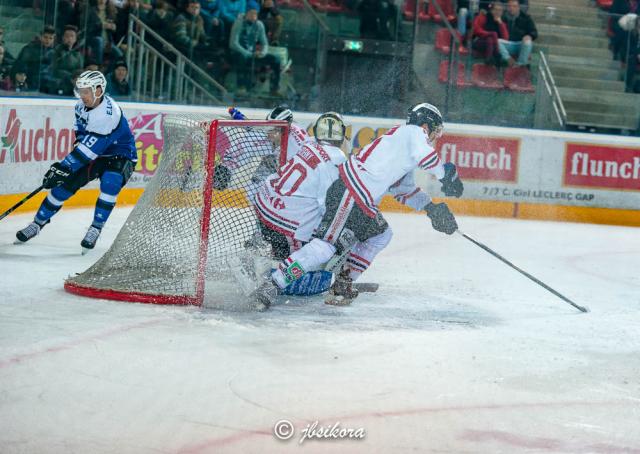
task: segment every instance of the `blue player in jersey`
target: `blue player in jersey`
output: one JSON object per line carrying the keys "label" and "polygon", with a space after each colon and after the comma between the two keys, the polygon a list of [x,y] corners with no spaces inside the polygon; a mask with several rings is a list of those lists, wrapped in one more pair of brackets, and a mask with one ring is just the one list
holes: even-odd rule
{"label": "blue player in jersey", "polygon": [[15,234],[19,242],[25,242],[36,236],[68,199],[80,189],[94,179],[100,179],[100,194],[96,203],[93,221],[81,243],[84,252],[94,247],[102,229],[115,205],[118,194],[133,173],[137,157],[134,138],[123,113],[115,101],[105,93],[106,87],[106,80],[103,74],[98,71],[84,71],[77,80],[75,94],[80,99],[75,108],[75,127],[76,139],[73,150],[61,161],[53,164],[43,178],[44,189],[52,189],[41,205],[32,223]]}

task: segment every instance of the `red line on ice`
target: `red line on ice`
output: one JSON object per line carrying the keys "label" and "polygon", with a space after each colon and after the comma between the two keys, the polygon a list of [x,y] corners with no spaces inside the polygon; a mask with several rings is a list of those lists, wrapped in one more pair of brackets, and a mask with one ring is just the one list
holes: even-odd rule
{"label": "red line on ice", "polygon": [[16,355],[0,361],[0,369],[21,363],[27,360],[51,353],[55,353],[71,349],[92,341],[105,339],[128,331],[153,325],[160,323],[164,319],[153,319],[133,324],[116,327],[96,334],[65,342],[61,344],[48,347],[42,349]]}

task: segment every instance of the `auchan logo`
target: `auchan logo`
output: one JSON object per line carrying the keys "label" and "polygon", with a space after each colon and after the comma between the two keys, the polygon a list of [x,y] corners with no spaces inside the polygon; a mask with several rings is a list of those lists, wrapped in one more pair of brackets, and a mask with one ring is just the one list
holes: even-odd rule
{"label": "auchan logo", "polygon": [[52,127],[52,118],[47,115],[42,128],[24,128],[21,120],[18,116],[16,109],[11,109],[5,126],[0,137],[0,164],[11,162],[54,161],[63,159],[69,152],[76,136],[72,129],[60,129]]}
{"label": "auchan logo", "polygon": [[462,179],[490,181],[517,182],[517,175],[520,147],[520,141],[516,139],[490,137],[445,135],[437,143],[436,147],[442,161],[455,163]]}
{"label": "auchan logo", "polygon": [[566,149],[564,167],[564,186],[571,186],[635,190],[640,190],[640,148],[630,148],[600,145],[593,145],[574,143],[566,143]]}

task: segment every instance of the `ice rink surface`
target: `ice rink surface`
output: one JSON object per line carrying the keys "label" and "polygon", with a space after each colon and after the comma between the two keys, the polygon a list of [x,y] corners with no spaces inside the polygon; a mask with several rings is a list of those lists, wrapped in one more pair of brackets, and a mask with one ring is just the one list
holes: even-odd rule
{"label": "ice rink surface", "polygon": [[[232,312],[207,309],[157,306],[88,299],[68,294],[61,288],[65,277],[88,268],[108,247],[130,210],[117,207],[94,252],[81,257],[79,243],[91,221],[92,210],[63,209],[39,237],[24,245],[13,245],[15,231],[29,223],[32,215],[14,215],[0,222],[0,453],[182,453],[379,452],[494,453],[536,452],[567,453],[640,453],[640,230],[634,228],[481,218],[459,218],[460,227],[592,312],[582,314],[459,236],[447,237],[434,231],[422,215],[387,215],[395,238],[361,280],[381,283],[377,294],[364,294],[349,307],[326,307],[319,298],[284,302],[265,313]],[[299,431],[316,420],[324,427],[340,422],[340,427],[366,430],[365,440],[309,440],[299,444]],[[282,419],[290,420],[298,431],[290,441],[280,441],[273,436],[273,424]]]}

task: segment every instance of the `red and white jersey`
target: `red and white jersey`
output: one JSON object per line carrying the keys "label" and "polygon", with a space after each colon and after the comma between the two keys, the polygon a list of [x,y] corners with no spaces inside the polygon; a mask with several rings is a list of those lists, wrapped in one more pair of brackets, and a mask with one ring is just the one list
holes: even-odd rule
{"label": "red and white jersey", "polygon": [[[421,211],[432,199],[416,185],[414,173],[413,171],[407,174],[389,188],[388,193],[394,197],[397,201],[417,211]],[[379,205],[379,200],[377,200],[375,205]]]}
{"label": "red and white jersey", "polygon": [[319,223],[325,211],[325,199],[328,188],[338,177],[338,165],[345,163],[346,159],[343,153],[339,148],[311,140],[305,143],[297,154],[290,159],[276,174],[271,174],[258,190],[255,204],[257,215],[264,224],[273,230],[300,241],[308,241]]}
{"label": "red and white jersey", "polygon": [[339,167],[340,176],[358,204],[367,215],[374,217],[377,211],[377,204],[390,187],[418,167],[428,171],[440,179],[444,177],[444,169],[438,155],[429,141],[426,132],[420,127],[413,125],[403,125],[394,127],[385,134],[363,148],[357,156],[351,156],[347,162]]}
{"label": "red and white jersey", "polygon": [[287,148],[287,155],[286,159],[287,161],[297,154],[301,149],[305,142],[310,138],[305,129],[294,123],[290,123],[289,132]]}

